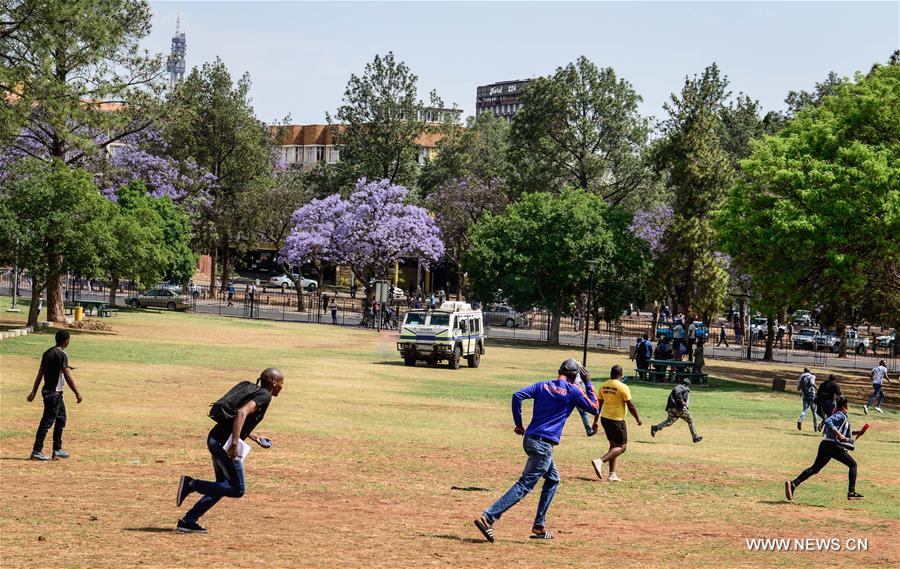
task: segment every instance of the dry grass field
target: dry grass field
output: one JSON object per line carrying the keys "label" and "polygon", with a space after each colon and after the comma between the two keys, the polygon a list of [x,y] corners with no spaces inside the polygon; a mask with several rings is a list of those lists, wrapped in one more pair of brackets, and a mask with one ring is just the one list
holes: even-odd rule
{"label": "dry grass field", "polygon": [[[619,463],[620,485],[595,481],[589,462],[606,448],[601,436],[587,439],[575,414],[555,455],[563,480],[547,519],[557,538],[543,543],[527,539],[537,498],[530,495],[495,525],[497,543],[485,543],[471,521],[516,480],[524,463],[520,439],[512,431],[509,397],[519,387],[550,376],[571,350],[490,345],[479,369],[407,368],[396,355],[393,336],[358,330],[152,312],[125,312],[110,321],[112,332],[74,332],[68,353],[85,400],[79,406],[68,393],[67,461],[40,463],[27,460],[42,405],[25,401],[42,352],[53,343],[49,332],[0,342],[0,565],[5,568],[249,567],[772,567],[848,564],[853,567],[885,567],[900,564],[900,422],[895,412],[865,418],[874,426],[858,445],[860,502],[846,501],[846,468],[833,463],[799,489],[794,504],[783,500],[782,482],[812,463],[820,437],[810,428],[797,432],[798,397],[746,383],[719,380],[712,388],[695,388],[691,405],[704,441],[693,446],[685,424],[677,424],[651,439],[648,426],[664,418],[665,388],[638,385],[632,391],[645,425],[638,428],[629,417],[630,447]],[[240,500],[224,499],[201,520],[209,535],[178,535],[171,530],[183,511],[173,504],[179,474],[210,478],[212,471],[205,443],[208,405],[238,380],[252,379],[268,365],[283,369],[287,381],[258,432],[274,439],[273,449],[254,448],[247,460],[247,495]],[[868,538],[867,552],[749,552],[746,538]],[[593,353],[588,358],[596,377],[606,375],[611,364],[628,364],[620,355]],[[741,363],[717,366],[716,377],[743,378]],[[857,428],[864,420],[856,405],[850,415]]]}

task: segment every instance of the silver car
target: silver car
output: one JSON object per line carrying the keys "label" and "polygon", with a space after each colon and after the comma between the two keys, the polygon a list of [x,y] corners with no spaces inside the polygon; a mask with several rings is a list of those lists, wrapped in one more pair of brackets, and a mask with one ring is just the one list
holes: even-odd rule
{"label": "silver car", "polygon": [[503,305],[495,305],[484,312],[485,324],[491,326],[501,326],[509,328],[524,327],[528,325],[528,319],[522,314],[511,307]]}
{"label": "silver car", "polygon": [[126,303],[133,308],[164,308],[171,311],[187,309],[190,305],[190,301],[187,295],[179,294],[169,289],[163,288],[156,288],[144,292],[137,296],[126,299]]}

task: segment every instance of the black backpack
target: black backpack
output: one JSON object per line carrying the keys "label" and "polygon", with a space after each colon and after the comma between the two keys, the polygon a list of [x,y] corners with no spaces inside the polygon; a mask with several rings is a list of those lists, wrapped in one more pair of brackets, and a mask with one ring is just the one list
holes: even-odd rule
{"label": "black backpack", "polygon": [[251,399],[261,387],[255,383],[248,381],[242,381],[234,386],[224,395],[218,400],[212,404],[209,413],[209,417],[217,423],[228,423],[232,422],[238,409]]}

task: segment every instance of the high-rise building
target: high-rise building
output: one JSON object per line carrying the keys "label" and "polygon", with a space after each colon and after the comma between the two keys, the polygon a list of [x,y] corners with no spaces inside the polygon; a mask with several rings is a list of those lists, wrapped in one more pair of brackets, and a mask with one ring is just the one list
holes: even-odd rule
{"label": "high-rise building", "polygon": [[476,98],[476,116],[486,112],[491,112],[498,116],[503,116],[509,123],[517,111],[523,107],[520,97],[523,90],[531,83],[531,79],[501,82],[477,87]]}
{"label": "high-rise building", "polygon": [[183,80],[185,71],[186,39],[185,33],[180,30],[180,15],[176,22],[176,32],[171,41],[171,49],[169,57],[167,59],[167,70],[170,75],[170,88],[174,87],[177,83]]}

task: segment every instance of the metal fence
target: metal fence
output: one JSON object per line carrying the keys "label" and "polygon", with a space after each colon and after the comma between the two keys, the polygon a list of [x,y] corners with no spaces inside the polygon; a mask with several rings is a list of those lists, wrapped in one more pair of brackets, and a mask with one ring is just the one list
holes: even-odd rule
{"label": "metal fence", "polygon": [[[241,283],[230,297],[227,292],[212,291],[208,286],[195,286],[184,292],[189,298],[188,310],[195,313],[227,317],[346,326],[362,326],[378,329],[397,329],[406,312],[416,306],[415,301],[406,298],[395,300],[382,307],[368,306],[362,294],[352,296],[341,290],[326,288],[320,292],[302,292],[302,304],[295,290],[261,284],[251,296],[249,288]],[[873,354],[871,348],[864,354],[849,352],[844,359],[832,352],[793,349],[787,337],[773,348],[773,360],[780,363],[851,369],[871,369],[883,358],[892,372],[900,371],[900,359],[887,348],[881,347]],[[635,344],[638,336],[651,330],[651,319],[648,313],[632,313],[610,322],[589,322],[588,347],[623,351]],[[523,322],[513,319],[513,326],[507,326],[509,317],[493,318],[490,308],[485,308],[486,327],[490,338],[515,341],[548,342],[552,318],[548,311],[535,310],[522,314]],[[730,326],[726,331],[726,341],[719,343],[718,323],[714,323],[704,351],[705,358],[739,360],[748,358],[748,339],[745,335],[738,344]],[[67,301],[109,299],[109,285],[95,280],[69,278],[64,281],[64,293]],[[581,346],[584,340],[584,322],[565,315],[560,322],[560,344],[570,346]],[[121,306],[140,292],[132,282],[122,282],[117,291],[116,303]],[[749,360],[763,360],[766,342],[760,338],[750,341]],[[4,271],[0,276],[0,294],[10,295],[12,285],[10,272]],[[23,274],[19,282],[20,299],[29,300],[31,295],[29,278]]]}

